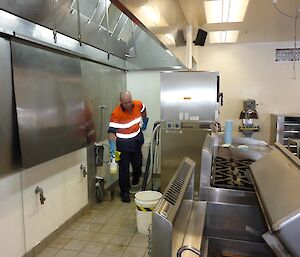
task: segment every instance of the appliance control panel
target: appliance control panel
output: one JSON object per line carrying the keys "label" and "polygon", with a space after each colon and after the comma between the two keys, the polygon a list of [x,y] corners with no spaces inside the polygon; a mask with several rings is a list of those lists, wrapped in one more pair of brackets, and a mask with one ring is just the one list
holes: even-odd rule
{"label": "appliance control panel", "polygon": [[179,121],[169,121],[171,122],[166,122],[166,128],[169,129],[181,129],[181,122]]}

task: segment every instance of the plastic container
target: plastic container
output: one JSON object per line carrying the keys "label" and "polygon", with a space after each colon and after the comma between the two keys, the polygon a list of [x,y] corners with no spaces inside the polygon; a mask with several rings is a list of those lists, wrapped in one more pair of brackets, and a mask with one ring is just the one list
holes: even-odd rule
{"label": "plastic container", "polygon": [[135,202],[137,207],[136,211],[137,223],[137,229],[139,233],[144,234],[148,234],[148,228],[151,226],[152,222],[152,212],[156,205],[159,201],[163,195],[159,192],[155,191],[142,191],[135,194]]}
{"label": "plastic container", "polygon": [[118,165],[115,159],[116,158],[112,158],[112,159],[110,163],[110,174],[116,174],[118,171]]}
{"label": "plastic container", "polygon": [[231,120],[226,120],[225,125],[225,130],[224,143],[227,144],[231,145],[232,143],[232,139],[233,125],[233,121]]}

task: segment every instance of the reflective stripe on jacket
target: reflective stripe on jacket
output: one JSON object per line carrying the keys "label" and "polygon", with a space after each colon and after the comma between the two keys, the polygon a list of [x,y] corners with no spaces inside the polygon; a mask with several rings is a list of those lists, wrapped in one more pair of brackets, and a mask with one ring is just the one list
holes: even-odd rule
{"label": "reflective stripe on jacket", "polygon": [[117,137],[117,138],[124,139],[128,139],[133,138],[137,136],[141,130],[140,129],[140,125],[142,120],[141,115],[141,113],[145,111],[145,107],[141,101],[137,100],[133,100],[132,103],[133,105],[131,111],[124,110],[120,105],[117,106],[112,113],[111,116],[109,127],[109,132],[110,132],[114,131]]}

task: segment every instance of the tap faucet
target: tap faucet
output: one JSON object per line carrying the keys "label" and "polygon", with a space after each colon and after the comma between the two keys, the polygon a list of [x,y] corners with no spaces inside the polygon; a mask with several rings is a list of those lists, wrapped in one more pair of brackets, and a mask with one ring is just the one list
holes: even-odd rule
{"label": "tap faucet", "polygon": [[81,164],[80,167],[80,171],[81,169],[84,179],[87,175],[89,173],[86,171],[86,167],[85,166]]}
{"label": "tap faucet", "polygon": [[191,246],[186,245],[181,247],[180,247],[178,251],[177,252],[177,257],[181,257],[182,253],[187,250],[191,251],[199,256],[201,256],[201,254],[200,250],[198,250],[195,248]]}
{"label": "tap faucet", "polygon": [[35,193],[38,194],[39,194],[40,198],[40,203],[43,204],[45,203],[46,198],[44,197],[43,190],[42,188],[37,186],[35,189]]}

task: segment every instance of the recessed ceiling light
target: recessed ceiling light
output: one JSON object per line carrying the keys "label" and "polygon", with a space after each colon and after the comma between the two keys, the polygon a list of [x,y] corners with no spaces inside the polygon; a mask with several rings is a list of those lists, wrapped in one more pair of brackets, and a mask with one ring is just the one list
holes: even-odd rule
{"label": "recessed ceiling light", "polygon": [[148,27],[161,26],[167,26],[167,24],[163,18],[160,14],[160,11],[158,7],[148,4],[141,6],[140,11],[140,18],[143,23]]}
{"label": "recessed ceiling light", "polygon": [[209,0],[211,1],[206,1],[204,2],[205,6],[205,11],[207,23],[217,23],[238,22],[242,22],[244,18],[245,14],[248,4],[249,0]]}

